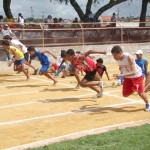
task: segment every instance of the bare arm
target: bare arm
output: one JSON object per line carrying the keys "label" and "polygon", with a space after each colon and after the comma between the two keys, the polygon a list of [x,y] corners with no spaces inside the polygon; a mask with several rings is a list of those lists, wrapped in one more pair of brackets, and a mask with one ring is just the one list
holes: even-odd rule
{"label": "bare arm", "polygon": [[15,49],[11,49],[13,53],[14,56],[12,60],[9,64],[10,67],[17,59],[17,55]]}
{"label": "bare arm", "polygon": [[145,67],[145,75],[147,79],[148,71],[148,62],[147,59],[144,67]]}
{"label": "bare arm", "polygon": [[107,71],[107,69],[105,72],[108,80],[110,80],[109,75]]}
{"label": "bare arm", "polygon": [[117,77],[126,77],[130,76],[135,75],[136,72],[135,71],[134,58],[133,60],[132,56],[129,55],[128,60],[131,70],[132,71],[127,72],[123,74],[115,74],[112,76]]}
{"label": "bare arm", "polygon": [[56,59],[58,58],[53,54],[47,50],[43,50],[45,51],[40,52],[44,54],[45,53],[47,53],[54,57]]}
{"label": "bare arm", "polygon": [[91,54],[107,54],[106,51],[102,51],[94,50],[90,50],[85,53],[84,54],[85,57],[89,56]]}

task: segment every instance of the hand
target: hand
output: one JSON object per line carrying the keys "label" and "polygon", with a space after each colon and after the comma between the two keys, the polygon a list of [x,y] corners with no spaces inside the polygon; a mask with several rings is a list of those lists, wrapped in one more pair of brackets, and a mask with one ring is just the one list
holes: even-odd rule
{"label": "hand", "polygon": [[12,63],[10,61],[8,64],[8,67],[11,67]]}
{"label": "hand", "polygon": [[113,74],[113,77],[118,78],[122,77],[122,74]]}

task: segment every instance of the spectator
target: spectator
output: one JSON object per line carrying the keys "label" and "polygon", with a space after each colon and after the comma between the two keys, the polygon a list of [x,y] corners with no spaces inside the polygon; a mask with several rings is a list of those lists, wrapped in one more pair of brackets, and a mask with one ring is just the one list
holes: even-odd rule
{"label": "spectator", "polygon": [[95,22],[94,18],[94,14],[91,12],[90,11],[89,18],[90,22]]}
{"label": "spectator", "polygon": [[[19,23],[18,27],[22,29],[24,28],[25,24],[23,23],[25,23],[23,15],[20,13],[18,15],[18,23]],[[23,39],[23,31],[20,31],[19,38],[21,38]],[[22,37],[20,37],[20,36],[21,36]]]}
{"label": "spectator", "polygon": [[48,27],[51,28],[54,21],[53,20],[51,15],[48,15],[47,19]]}
{"label": "spectator", "polygon": [[116,27],[116,20],[117,22],[116,14],[114,12],[111,18],[111,27]]}
{"label": "spectator", "polygon": [[75,18],[72,25],[70,26],[73,28],[80,28],[80,27],[79,23],[78,18]]}
{"label": "spectator", "polygon": [[60,17],[58,22],[60,23],[59,27],[60,25],[60,28],[64,28],[63,22],[64,22],[62,18],[61,19]]}
{"label": "spectator", "polygon": [[0,22],[4,22],[3,16],[1,14],[0,17]]}
{"label": "spectator", "polygon": [[[8,25],[9,24],[4,24],[4,26],[1,25],[1,31],[3,38],[8,35],[10,36],[14,35],[13,34],[11,30]],[[11,57],[8,51],[5,51],[7,56],[7,60],[10,61],[11,59]]]}

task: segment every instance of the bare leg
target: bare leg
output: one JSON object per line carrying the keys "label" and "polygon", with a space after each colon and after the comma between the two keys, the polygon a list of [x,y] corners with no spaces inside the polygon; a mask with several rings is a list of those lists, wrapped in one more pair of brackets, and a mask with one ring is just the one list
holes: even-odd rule
{"label": "bare leg", "polygon": [[55,85],[58,81],[53,78],[48,72],[44,72],[43,74],[48,78],[52,80],[53,82],[54,80],[54,84],[52,85]]}
{"label": "bare leg", "polygon": [[30,80],[28,69],[24,67],[24,64],[21,64],[21,72],[22,70],[25,75],[26,75],[28,81],[29,78]]}
{"label": "bare leg", "polygon": [[138,93],[139,96],[144,100],[147,105],[148,103],[148,99],[145,93]]}
{"label": "bare leg", "polygon": [[150,73],[149,71],[146,79],[145,84],[144,92],[147,92],[150,88]]}

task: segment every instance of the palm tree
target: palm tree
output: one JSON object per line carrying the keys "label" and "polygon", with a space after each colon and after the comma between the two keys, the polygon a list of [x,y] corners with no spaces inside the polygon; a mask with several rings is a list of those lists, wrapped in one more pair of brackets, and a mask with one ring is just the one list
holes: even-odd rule
{"label": "palm tree", "polygon": [[142,0],[142,8],[140,18],[140,25],[138,26],[143,27],[145,26],[146,14],[147,10],[147,6],[150,1],[150,0]]}
{"label": "palm tree", "polygon": [[10,7],[11,3],[11,0],[3,0],[3,6],[6,17],[10,19],[13,19],[13,15],[12,15]]}

